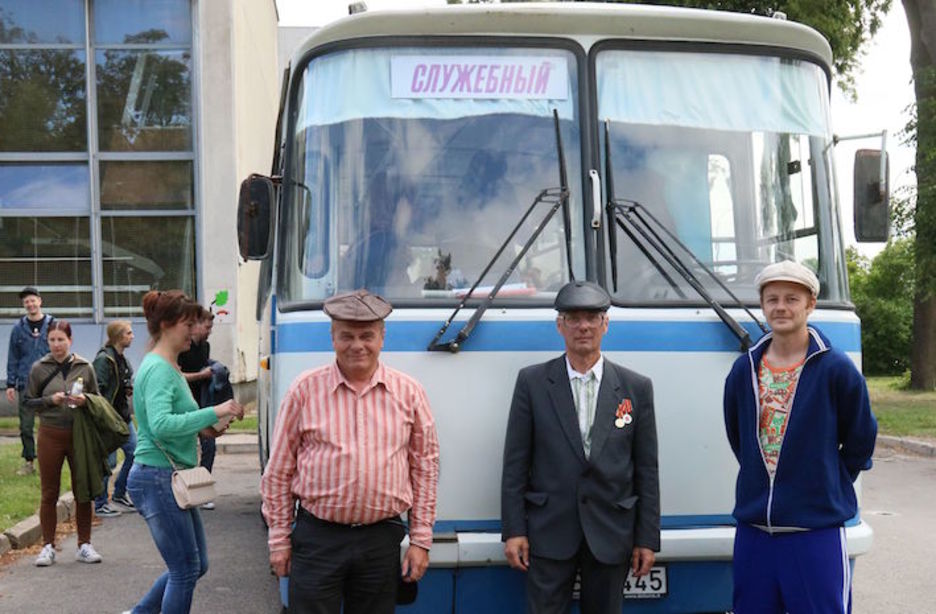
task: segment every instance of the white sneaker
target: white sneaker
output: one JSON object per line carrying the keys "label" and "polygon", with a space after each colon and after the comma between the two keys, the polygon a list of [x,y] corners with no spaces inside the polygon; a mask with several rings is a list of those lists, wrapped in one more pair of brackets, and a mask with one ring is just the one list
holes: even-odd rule
{"label": "white sneaker", "polygon": [[35,561],[35,566],[42,567],[51,566],[55,561],[56,554],[52,544],[46,544],[41,551]]}
{"label": "white sneaker", "polygon": [[100,563],[102,560],[101,554],[97,553],[93,546],[89,543],[83,543],[78,549],[76,553],[76,560],[85,563]]}
{"label": "white sneaker", "polygon": [[201,509],[208,510],[214,510],[216,507],[214,502],[212,501],[208,501],[200,506]]}

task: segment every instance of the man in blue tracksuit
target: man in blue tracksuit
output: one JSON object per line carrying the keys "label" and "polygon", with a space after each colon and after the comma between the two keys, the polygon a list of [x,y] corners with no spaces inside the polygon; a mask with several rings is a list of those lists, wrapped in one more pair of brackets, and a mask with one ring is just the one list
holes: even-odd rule
{"label": "man in blue tracksuit", "polygon": [[6,395],[10,403],[16,403],[18,398],[18,413],[24,465],[17,471],[17,475],[27,475],[34,472],[34,460],[36,456],[34,433],[35,409],[25,403],[25,390],[32,364],[49,352],[47,337],[48,326],[53,321],[52,317],[41,313],[42,300],[38,290],[33,287],[26,287],[19,294],[26,313],[14,326],[10,334],[7,364]]}
{"label": "man in blue tracksuit", "polygon": [[740,464],[733,515],[738,522],[734,550],[734,614],[765,614],[850,613],[851,581],[843,525],[858,514],[853,484],[860,471],[870,469],[877,429],[864,378],[844,353],[832,347],[819,331],[807,325],[807,317],[815,308],[820,282],[809,268],[789,260],[767,266],[757,277],[763,313],[772,330],[735,362],[725,384],[724,411],[728,440]]}

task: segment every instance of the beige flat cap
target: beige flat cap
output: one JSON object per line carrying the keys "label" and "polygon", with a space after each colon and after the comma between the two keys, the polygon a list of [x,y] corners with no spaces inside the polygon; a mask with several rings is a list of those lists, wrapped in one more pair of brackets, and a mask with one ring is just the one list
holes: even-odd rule
{"label": "beige flat cap", "polygon": [[807,267],[794,261],[786,260],[766,266],[755,278],[755,282],[761,292],[768,283],[779,281],[796,283],[807,288],[813,296],[818,296],[820,289],[820,283],[815,273]]}
{"label": "beige flat cap", "polygon": [[382,320],[392,312],[392,305],[382,297],[363,289],[336,295],[326,300],[323,305],[323,310],[332,320],[370,322]]}

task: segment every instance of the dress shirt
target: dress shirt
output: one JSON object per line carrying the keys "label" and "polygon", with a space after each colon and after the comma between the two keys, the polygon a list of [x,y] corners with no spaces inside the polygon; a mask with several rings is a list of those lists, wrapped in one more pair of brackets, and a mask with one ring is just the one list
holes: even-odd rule
{"label": "dress shirt", "polygon": [[276,423],[270,459],[261,481],[263,512],[269,527],[268,543],[271,551],[289,549],[295,499],[316,518],[342,524],[372,524],[408,511],[410,543],[427,549],[431,547],[439,470],[439,444],[427,397],[421,385],[414,378],[380,363],[370,382],[359,393],[353,389],[336,363],[304,372],[294,381],[282,402]]}
{"label": "dress shirt", "polygon": [[[597,405],[597,391],[599,390],[603,373],[603,356],[601,356],[591,368],[584,373],[580,373],[574,369],[566,356],[566,363],[567,371],[578,417],[578,421],[586,457],[589,455],[591,438],[590,433]],[[593,394],[587,395],[587,381],[594,376]],[[582,385],[577,387],[574,380],[582,380]]]}

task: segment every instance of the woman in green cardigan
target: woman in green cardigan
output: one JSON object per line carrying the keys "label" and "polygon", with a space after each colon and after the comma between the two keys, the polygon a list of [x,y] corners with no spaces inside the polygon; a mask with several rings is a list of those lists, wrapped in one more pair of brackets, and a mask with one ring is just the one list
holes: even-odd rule
{"label": "woman in green cardigan", "polygon": [[207,571],[208,563],[204,530],[198,509],[180,509],[174,499],[171,487],[172,466],[191,468],[197,464],[197,434],[217,437],[222,431],[215,430],[212,425],[243,417],[243,407],[232,399],[217,406],[200,409],[177,365],[178,354],[189,347],[193,327],[203,308],[179,290],[148,292],[143,299],[143,308],[152,345],[151,351],[146,354],[134,379],[133,403],[139,427],[135,461],[128,480],[128,491],[138,510],[144,517],[167,568],[133,610],[135,614],[154,613],[177,614],[189,612],[196,582]]}

